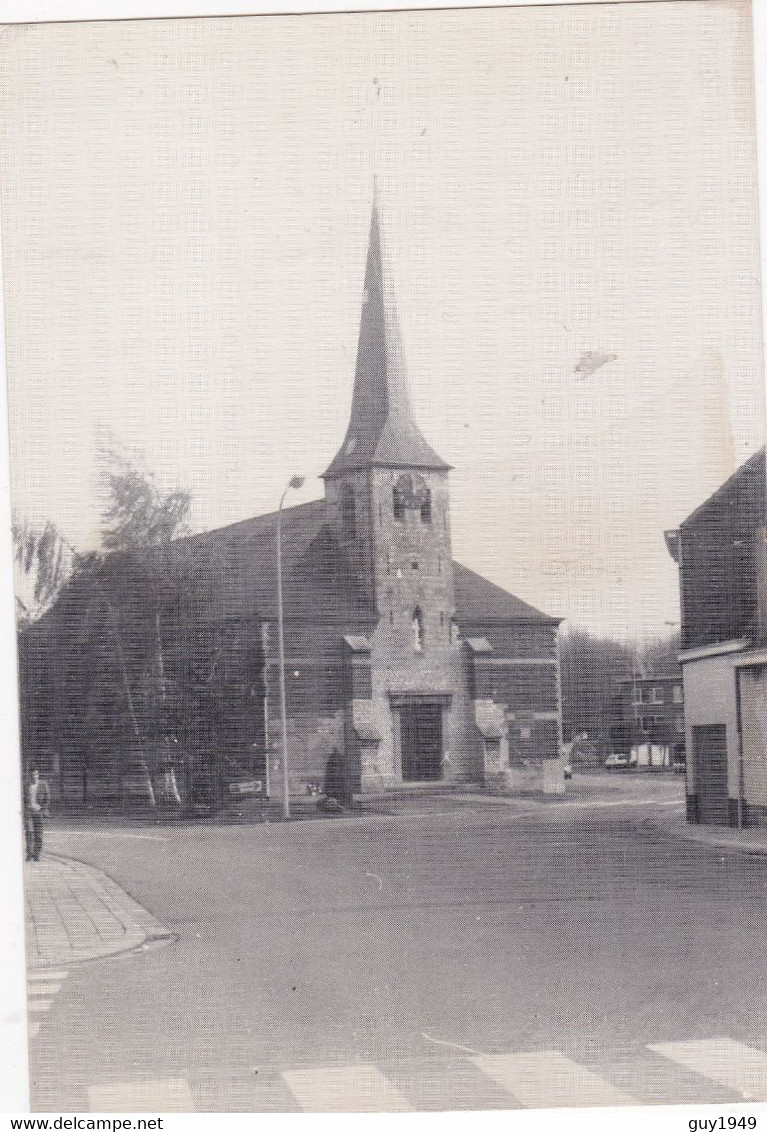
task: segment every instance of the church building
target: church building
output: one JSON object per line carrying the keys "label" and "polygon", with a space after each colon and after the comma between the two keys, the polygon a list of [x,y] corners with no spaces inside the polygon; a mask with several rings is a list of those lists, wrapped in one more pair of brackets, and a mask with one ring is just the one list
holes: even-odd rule
{"label": "church building", "polygon": [[[393,287],[385,259],[377,205],[373,202],[350,421],[343,442],[324,474],[324,498],[280,511],[290,793],[317,789],[331,757],[341,764],[349,793],[364,794],[406,784],[473,783],[501,792],[563,790],[557,629],[560,624],[452,559],[448,465],[428,444],[413,418]],[[277,794],[281,763],[276,557],[278,514],[274,513],[171,543],[155,566],[166,580],[161,593],[143,581],[152,568],[118,557],[106,561],[97,590],[69,587],[56,608],[34,628],[47,641],[48,679],[38,703],[46,722],[27,729],[33,743],[60,751],[62,796],[77,790],[85,769],[109,791],[124,773],[127,719],[116,659],[110,663],[110,623],[96,612],[109,594],[123,625],[122,669],[131,687],[131,760],[143,748],[148,764],[162,734],[166,758],[169,733],[185,769],[178,781],[192,785],[196,767],[225,759],[269,776]],[[101,657],[98,703],[81,707],[81,727],[57,717],[71,711],[72,695],[61,687],[63,667],[78,662],[62,655],[62,619],[78,626],[77,640],[90,639],[89,658]]]}

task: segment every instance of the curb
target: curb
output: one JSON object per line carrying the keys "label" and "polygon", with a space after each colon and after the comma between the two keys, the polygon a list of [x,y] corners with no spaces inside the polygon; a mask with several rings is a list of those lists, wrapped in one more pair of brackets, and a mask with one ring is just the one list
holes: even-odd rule
{"label": "curb", "polygon": [[642,824],[652,828],[668,840],[682,840],[707,846],[714,849],[723,850],[729,850],[753,856],[767,857],[767,845],[762,846],[739,843],[712,835],[697,836],[690,830],[673,828],[652,818],[646,818]]}
{"label": "curb", "polygon": [[[169,931],[108,875],[75,858],[56,853],[47,853],[49,860],[70,873],[59,880],[67,889],[59,894],[49,886],[36,889],[34,884],[25,883],[28,969],[30,973],[60,966],[70,967],[138,951],[149,946],[174,942],[179,937]],[[49,911],[54,911],[61,923],[57,939],[44,936],[45,928],[50,925]],[[92,915],[95,906],[96,911],[107,918],[107,934],[103,935]],[[78,942],[77,932],[84,927],[91,938],[95,934],[98,938],[92,942]],[[72,894],[71,883],[91,906],[90,911]],[[45,942],[41,945],[41,933]]]}

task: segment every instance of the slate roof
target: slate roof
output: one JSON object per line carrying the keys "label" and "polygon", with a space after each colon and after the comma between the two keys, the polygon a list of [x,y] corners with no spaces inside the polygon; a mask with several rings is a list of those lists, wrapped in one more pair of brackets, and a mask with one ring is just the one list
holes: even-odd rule
{"label": "slate roof", "polygon": [[[218,618],[239,617],[276,618],[276,512],[181,540],[171,544],[172,557],[190,570],[190,578],[201,602],[210,604],[210,615]],[[282,528],[284,615],[290,618],[376,621],[371,599],[356,582],[348,562],[327,521],[326,501],[319,500],[283,509]],[[456,561],[454,565],[455,594],[458,620],[468,623],[533,620],[555,623],[554,619],[532,607]]]}
{"label": "slate roof", "polygon": [[483,625],[490,622],[529,621],[539,621],[557,625],[561,619],[552,617],[540,611],[454,560],[454,581],[456,612],[459,622]]}
{"label": "slate roof", "polygon": [[415,423],[410,402],[405,361],[393,288],[383,254],[377,202],[374,198],[372,213],[350,422],[341,448],[324,474],[326,478],[335,478],[349,471],[374,466],[404,467],[447,471],[449,467],[429,446]]}
{"label": "slate roof", "polygon": [[740,498],[739,491],[743,491],[757,497],[762,506],[765,493],[765,447],[757,451],[739,467],[735,471],[732,475],[686,518],[680,525],[683,530],[694,525],[700,520],[706,518],[711,514],[717,517],[721,509],[731,509],[740,506]]}
{"label": "slate roof", "polygon": [[[172,544],[173,558],[190,570],[194,586],[210,607],[210,616],[217,618],[252,617],[271,620],[277,617],[276,538],[277,516],[274,512],[196,536],[181,539]],[[319,500],[283,509],[282,517],[283,604],[285,617],[293,617],[366,621],[374,616],[367,596],[356,581],[343,552],[328,525],[325,500]]]}

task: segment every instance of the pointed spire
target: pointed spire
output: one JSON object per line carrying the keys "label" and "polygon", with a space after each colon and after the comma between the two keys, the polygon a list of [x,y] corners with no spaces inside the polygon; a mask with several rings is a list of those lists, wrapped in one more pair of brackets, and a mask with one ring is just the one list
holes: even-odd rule
{"label": "pointed spire", "polygon": [[350,422],[341,448],[324,475],[331,479],[353,469],[377,466],[446,470],[450,467],[427,445],[413,418],[409,395],[406,369],[394,295],[386,264],[381,238],[377,186],[375,180],[356,368]]}

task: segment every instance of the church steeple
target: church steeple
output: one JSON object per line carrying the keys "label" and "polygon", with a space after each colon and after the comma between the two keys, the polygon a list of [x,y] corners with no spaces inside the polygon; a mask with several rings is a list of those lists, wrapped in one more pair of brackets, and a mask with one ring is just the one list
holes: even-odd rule
{"label": "church steeple", "polygon": [[325,479],[335,479],[348,472],[376,466],[383,467],[446,471],[450,468],[428,445],[414,421],[409,396],[406,369],[393,289],[387,271],[381,236],[377,197],[374,192],[354,386],[350,421],[342,446],[324,475]]}

